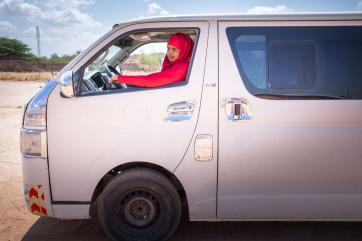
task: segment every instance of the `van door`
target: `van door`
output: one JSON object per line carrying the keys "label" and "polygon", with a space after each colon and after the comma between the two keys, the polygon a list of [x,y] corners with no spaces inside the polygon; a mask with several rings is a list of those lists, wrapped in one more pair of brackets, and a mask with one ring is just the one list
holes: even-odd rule
{"label": "van door", "polygon": [[291,220],[314,219],[362,219],[362,85],[360,79],[361,73],[362,36],[361,22],[350,23],[358,26],[330,26],[335,23],[324,22],[324,27],[319,23],[276,22],[270,21],[266,27],[259,22],[219,22],[219,35],[220,76],[219,85],[219,161],[218,184],[218,219],[284,219]]}
{"label": "van door", "polygon": [[89,204],[96,186],[103,176],[116,167],[125,163],[151,163],[162,167],[172,172],[182,160],[191,140],[197,121],[201,97],[208,32],[208,24],[204,22],[164,22],[155,23],[133,24],[112,33],[94,49],[77,66],[73,68],[74,72],[86,64],[86,61],[110,43],[120,36],[138,30],[147,31],[184,29],[199,29],[199,35],[195,44],[195,51],[190,66],[188,82],[183,85],[159,88],[153,88],[124,92],[88,95],[74,98],[62,98],[57,90],[49,97],[48,116],[48,142],[50,177],[53,202],[65,204]]}

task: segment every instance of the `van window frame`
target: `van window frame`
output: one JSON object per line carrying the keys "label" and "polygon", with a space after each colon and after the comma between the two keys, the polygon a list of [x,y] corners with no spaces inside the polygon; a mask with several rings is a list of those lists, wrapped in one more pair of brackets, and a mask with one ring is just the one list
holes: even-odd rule
{"label": "van window frame", "polygon": [[[337,87],[327,88],[324,85],[329,81],[325,77],[317,83],[318,87],[308,89],[298,88],[273,89],[268,86],[270,79],[270,48],[269,43],[276,40],[285,41],[317,41],[317,63],[316,67],[317,79],[319,79],[322,71],[326,72],[328,70],[320,68],[329,63],[324,59],[322,60],[319,52],[320,48],[325,48],[325,45],[319,46],[320,41],[325,41],[325,39],[314,35],[313,31],[318,28],[333,33],[333,28],[335,28],[339,31],[349,28],[353,31],[358,31],[362,26],[358,25],[354,26],[344,25],[325,25],[293,26],[287,25],[289,26],[231,26],[227,27],[225,33],[234,58],[242,82],[250,94],[256,97],[264,99],[276,99],[299,100],[312,100],[339,99],[362,100],[362,95],[358,90],[362,91],[356,79],[350,79],[352,80],[351,84],[342,85],[342,81],[338,81],[334,83],[341,85]],[[265,42],[266,82],[267,88],[265,89],[258,88],[247,75],[247,71],[245,70],[237,50],[236,43],[236,38],[243,36],[256,35],[265,36]],[[305,38],[301,38],[302,31],[311,31],[310,35]],[[297,30],[294,36],[287,32],[281,32],[287,29]],[[350,36],[355,36],[355,38],[351,38],[349,39],[355,41],[360,39],[360,35],[347,35]],[[350,95],[350,89],[357,89],[356,95]],[[281,33],[272,33],[271,38],[267,36],[269,35],[273,29]],[[282,34],[288,34],[284,38]],[[320,61],[324,61],[321,65]],[[302,30],[298,32],[299,28]],[[281,35],[276,38],[279,34]],[[354,62],[359,63],[359,61]]]}
{"label": "van window frame", "polygon": [[[133,92],[138,91],[143,91],[161,89],[172,88],[184,86],[188,84],[190,75],[191,73],[200,35],[201,31],[200,27],[163,27],[161,28],[142,28],[129,31],[122,34],[113,39],[103,47],[95,54],[83,64],[73,76],[77,76],[76,80],[73,79],[73,83],[78,83],[75,87],[75,97],[83,97],[92,96],[113,94]],[[186,78],[184,81],[173,83],[167,85],[156,87],[140,87],[136,86],[124,89],[123,88],[117,89],[113,89],[108,91],[90,92],[83,94],[80,93],[80,87],[83,80],[83,75],[86,67],[94,61],[99,55],[107,49],[115,42],[129,35],[140,32],[154,32],[161,31],[168,32],[183,31],[186,30],[192,30],[196,32],[196,37],[194,43],[192,54]],[[149,42],[141,45],[133,51],[135,51],[140,47],[146,44],[151,43],[158,43],[156,42]]]}

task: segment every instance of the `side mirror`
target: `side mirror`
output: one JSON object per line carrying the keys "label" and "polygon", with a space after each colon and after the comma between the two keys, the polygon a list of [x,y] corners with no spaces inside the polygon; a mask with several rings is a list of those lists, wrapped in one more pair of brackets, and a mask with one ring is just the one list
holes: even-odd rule
{"label": "side mirror", "polygon": [[71,70],[64,73],[60,76],[60,86],[61,96],[63,97],[70,98],[74,97],[74,92],[73,77],[73,73]]}

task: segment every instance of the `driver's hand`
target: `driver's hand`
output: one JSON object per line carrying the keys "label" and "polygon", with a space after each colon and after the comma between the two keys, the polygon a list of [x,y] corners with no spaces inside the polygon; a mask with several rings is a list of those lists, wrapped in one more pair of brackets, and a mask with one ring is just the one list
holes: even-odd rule
{"label": "driver's hand", "polygon": [[117,76],[113,76],[109,79],[108,83],[111,87],[114,83],[117,83],[118,77]]}

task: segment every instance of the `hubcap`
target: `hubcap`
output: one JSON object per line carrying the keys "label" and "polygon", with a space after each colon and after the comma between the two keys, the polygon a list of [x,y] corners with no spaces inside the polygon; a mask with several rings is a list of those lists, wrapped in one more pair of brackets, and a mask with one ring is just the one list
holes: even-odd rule
{"label": "hubcap", "polygon": [[127,223],[133,226],[138,227],[143,227],[148,225],[154,222],[157,217],[157,210],[158,203],[154,197],[148,193],[142,192],[134,193],[134,192],[129,195],[123,200],[121,205],[123,206],[124,214],[124,218]]}

